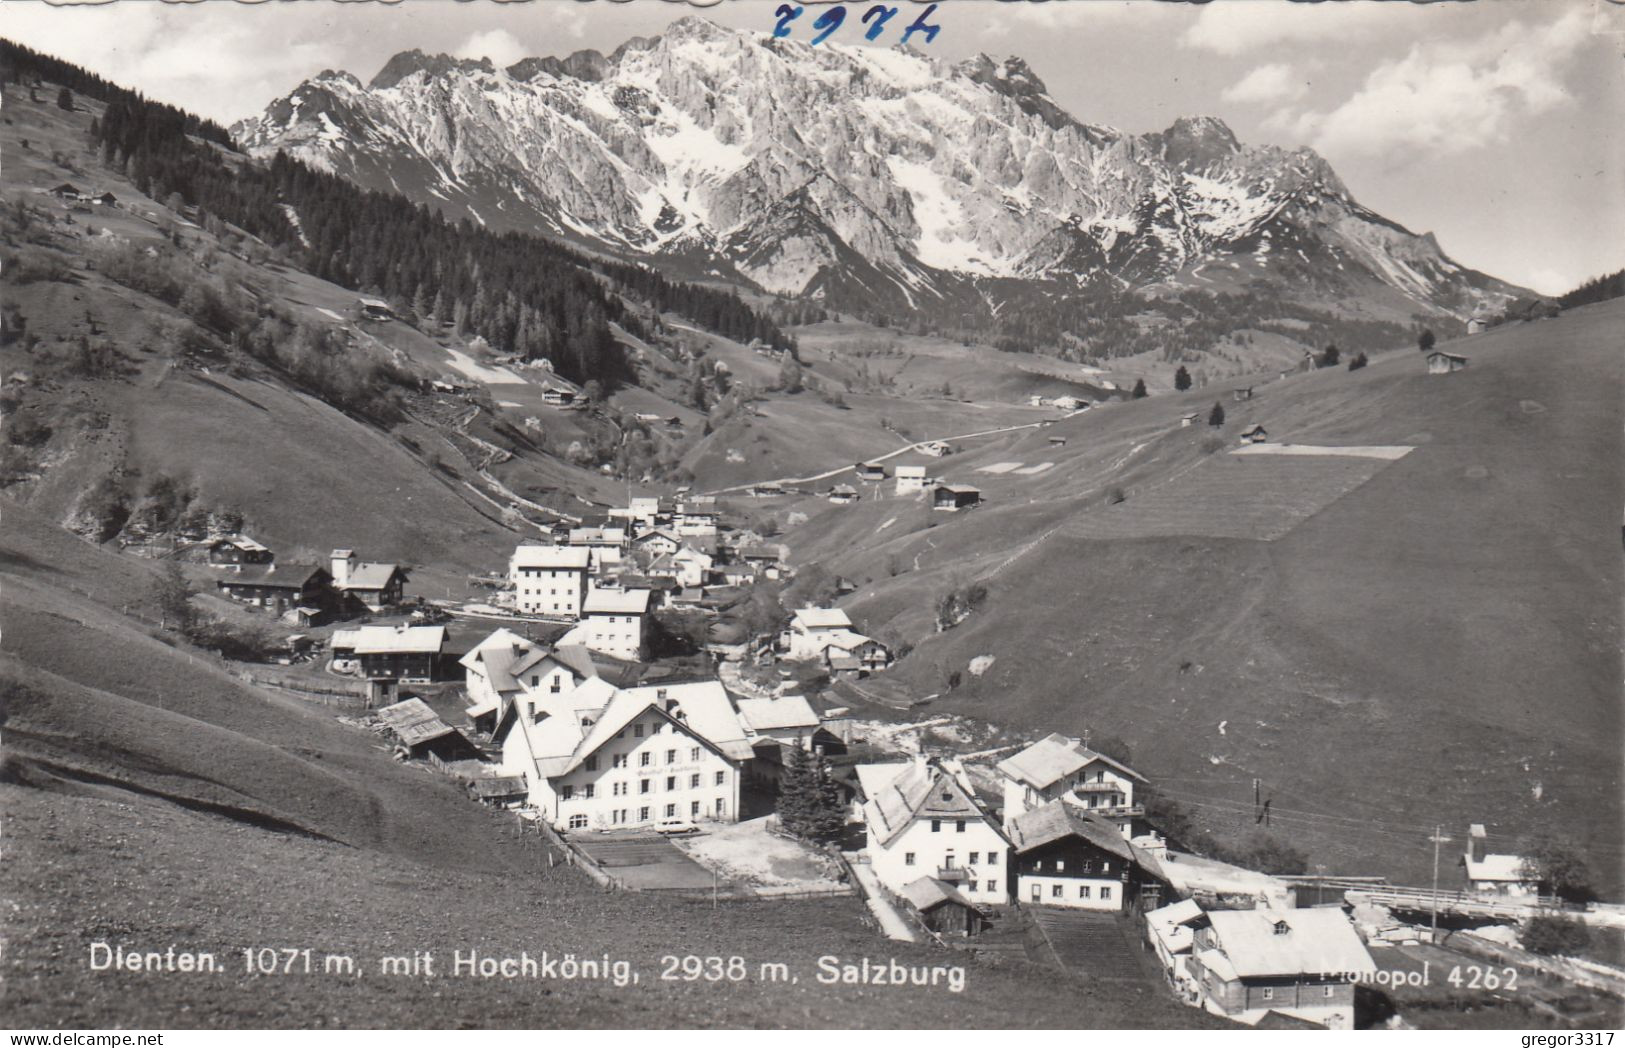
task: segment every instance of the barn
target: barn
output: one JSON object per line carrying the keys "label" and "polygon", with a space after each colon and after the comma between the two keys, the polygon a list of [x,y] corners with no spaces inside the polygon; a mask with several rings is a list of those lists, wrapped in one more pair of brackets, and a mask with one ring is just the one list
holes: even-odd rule
{"label": "barn", "polygon": [[953,886],[933,877],[925,876],[904,886],[900,893],[921,924],[927,929],[938,934],[968,938],[977,935],[987,922],[976,906]]}
{"label": "barn", "polygon": [[1436,350],[1427,355],[1427,369],[1429,374],[1446,374],[1463,370],[1468,366],[1468,357]]}
{"label": "barn", "polygon": [[973,486],[958,484],[940,484],[933,491],[933,509],[941,511],[958,511],[974,507],[981,502],[981,491]]}

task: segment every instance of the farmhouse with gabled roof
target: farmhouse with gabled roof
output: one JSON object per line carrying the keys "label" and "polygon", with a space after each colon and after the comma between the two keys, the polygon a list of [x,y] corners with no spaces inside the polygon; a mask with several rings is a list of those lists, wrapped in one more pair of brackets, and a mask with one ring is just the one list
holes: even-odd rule
{"label": "farmhouse with gabled roof", "polygon": [[991,813],[980,804],[960,762],[919,757],[908,763],[859,766],[859,782],[866,798],[862,810],[867,832],[866,850],[877,878],[895,894],[924,875],[951,885],[966,898],[978,903],[1001,904],[1007,900],[1008,882],[1005,875],[1009,843]]}

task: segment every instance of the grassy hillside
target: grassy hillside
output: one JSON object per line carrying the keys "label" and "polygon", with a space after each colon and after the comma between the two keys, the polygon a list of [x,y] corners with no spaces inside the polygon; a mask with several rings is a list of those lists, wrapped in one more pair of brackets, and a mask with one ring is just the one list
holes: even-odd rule
{"label": "grassy hillside", "polygon": [[[357,322],[354,293],[290,267],[255,237],[184,207],[146,197],[84,144],[84,132],[101,108],[82,98],[73,114],[18,94],[0,134],[7,174],[1,235],[7,256],[6,335],[0,348],[9,417],[26,421],[29,436],[8,440],[3,473],[7,493],[57,521],[68,521],[97,484],[111,484],[134,510],[154,482],[166,477],[191,494],[196,508],[230,508],[244,515],[246,529],[290,560],[349,545],[365,556],[460,570],[494,568],[517,539],[537,532],[520,517],[554,518],[517,503],[480,473],[483,466],[514,494],[568,514],[617,497],[616,485],[561,459],[572,441],[615,443],[615,426],[597,418],[539,406],[540,373],[503,371],[512,384],[477,385],[463,396],[420,391],[428,379],[468,380],[491,369],[446,328]],[[316,341],[298,371],[244,351],[242,331],[273,313],[291,326],[269,336],[278,353],[295,360],[289,342]],[[47,191],[63,182],[116,195],[116,206],[66,204]],[[369,370],[391,376],[372,392],[363,389]]]}
{"label": "grassy hillside", "polygon": [[[1418,878],[1430,871],[1432,826],[1486,822],[1501,845],[1547,829],[1586,841],[1601,883],[1621,885],[1618,549],[1621,360],[1614,340],[1625,306],[1611,302],[1445,344],[1472,359],[1465,373],[1430,377],[1415,350],[1380,356],[1365,371],[1327,370],[1261,385],[1252,401],[1226,401],[1225,450],[1213,450],[1209,426],[1178,427],[1179,413],[1211,407],[1212,391],[1152,398],[1098,411],[941,462],[944,473],[985,488],[988,506],[957,517],[892,497],[814,514],[795,549],[865,584],[850,602],[859,621],[919,640],[917,649],[874,688],[902,699],[940,692],[956,669],[966,683],[933,705],[1024,728],[1114,734],[1129,741],[1142,768],[1224,832],[1251,832],[1253,777],[1274,800],[1275,829],[1334,870]],[[1276,442],[1415,447],[1399,460],[1230,456],[1236,432],[1263,422]],[[946,634],[931,633],[931,601],[953,583],[979,579],[991,590],[985,609]],[[1057,463],[1038,475],[978,474],[976,467],[994,460]],[[981,679],[963,672],[981,654],[997,659]]]}

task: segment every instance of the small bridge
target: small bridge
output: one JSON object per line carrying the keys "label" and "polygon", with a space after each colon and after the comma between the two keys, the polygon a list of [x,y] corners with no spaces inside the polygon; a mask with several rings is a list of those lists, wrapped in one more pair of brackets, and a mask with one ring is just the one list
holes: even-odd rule
{"label": "small bridge", "polygon": [[1566,908],[1560,900],[1550,897],[1514,899],[1479,896],[1460,891],[1435,891],[1430,889],[1387,885],[1363,885],[1345,890],[1345,898],[1351,903],[1362,902],[1410,912],[1447,914],[1514,919],[1523,919],[1543,910]]}

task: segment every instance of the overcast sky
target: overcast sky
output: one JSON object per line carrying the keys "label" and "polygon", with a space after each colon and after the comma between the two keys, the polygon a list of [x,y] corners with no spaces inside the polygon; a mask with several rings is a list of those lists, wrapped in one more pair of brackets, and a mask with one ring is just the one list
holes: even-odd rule
{"label": "overcast sky", "polygon": [[[931,16],[942,32],[919,50],[956,58],[980,52],[1024,57],[1060,103],[1082,120],[1139,132],[1165,128],[1177,115],[1218,115],[1245,141],[1311,146],[1326,156],[1362,203],[1416,231],[1433,231],[1446,251],[1462,263],[1551,294],[1625,265],[1625,20],[1594,0],[1499,0],[1426,4],[1374,0],[1305,4],[1276,0],[1220,0],[1204,5],[1136,0],[949,0]],[[0,34],[76,62],[149,95],[227,122],[251,115],[321,69],[345,69],[366,81],[393,53],[414,48],[511,61],[590,47],[605,51],[703,7],[705,16],[742,29],[769,30],[779,0],[565,0],[379,3],[297,0],[249,5],[222,0],[180,5],[132,0],[64,8],[37,1],[0,3]],[[860,44],[857,19],[871,4],[859,1],[830,42]],[[894,44],[900,26],[924,8],[907,0],[889,0],[903,8],[878,44]],[[802,0],[808,8],[793,35],[804,40],[818,4]]]}

